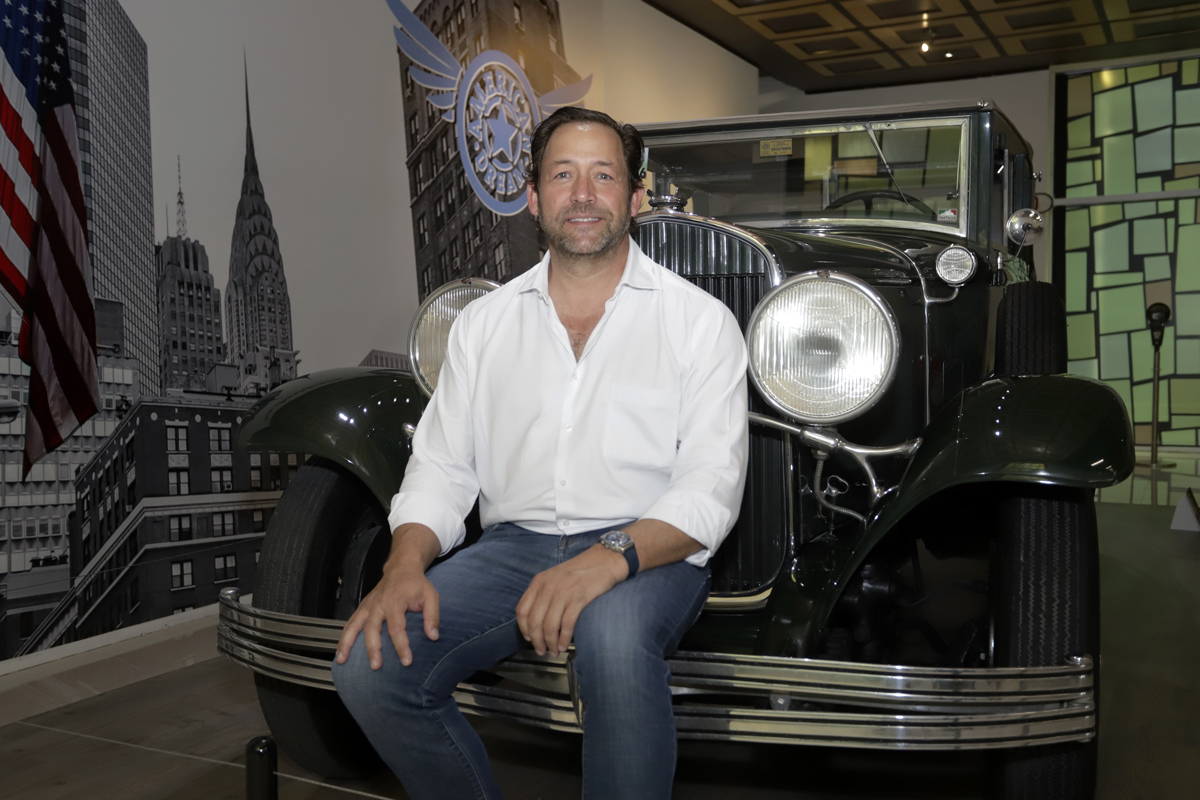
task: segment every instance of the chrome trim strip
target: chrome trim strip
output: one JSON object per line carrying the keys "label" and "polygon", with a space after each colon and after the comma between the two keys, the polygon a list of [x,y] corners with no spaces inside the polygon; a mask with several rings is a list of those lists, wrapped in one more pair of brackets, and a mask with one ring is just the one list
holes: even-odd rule
{"label": "chrome trim strip", "polygon": [[766,590],[752,595],[742,596],[710,596],[704,606],[704,610],[740,610],[745,611],[765,608],[769,597],[773,590],[771,587]]}
{"label": "chrome trim strip", "polygon": [[[762,656],[686,652],[669,659],[680,737],[875,748],[980,749],[1085,740],[1094,736],[1095,720],[1093,663],[1086,655],[1059,667],[980,669],[926,668]],[[237,589],[229,588],[221,593],[217,648],[224,656],[263,675],[318,689],[332,690],[331,657],[341,622],[280,614],[240,605]],[[578,718],[572,698],[571,653],[553,657],[522,650],[490,671],[517,684],[518,688],[461,684],[454,696],[464,712],[503,717],[557,730],[578,731]],[[757,701],[772,696],[799,702],[861,707],[864,711],[810,709],[762,711]],[[307,654],[279,649],[280,644],[306,650]],[[745,705],[733,698],[746,697]]]}

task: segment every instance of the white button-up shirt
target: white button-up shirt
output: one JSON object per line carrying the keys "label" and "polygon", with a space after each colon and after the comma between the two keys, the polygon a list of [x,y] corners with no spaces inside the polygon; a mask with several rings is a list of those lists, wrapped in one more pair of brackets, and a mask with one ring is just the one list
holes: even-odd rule
{"label": "white button-up shirt", "polygon": [[434,531],[445,554],[465,536],[464,519],[478,495],[483,526],[507,521],[546,535],[575,534],[649,517],[674,525],[704,547],[687,560],[702,567],[736,522],[743,491],[748,449],[746,347],[735,318],[721,302],[650,260],[632,241],[623,276],[578,361],[549,294],[549,254],[535,268],[465,307],[453,325],[438,384],[417,428],[404,480],[391,505],[388,524],[423,523]]}

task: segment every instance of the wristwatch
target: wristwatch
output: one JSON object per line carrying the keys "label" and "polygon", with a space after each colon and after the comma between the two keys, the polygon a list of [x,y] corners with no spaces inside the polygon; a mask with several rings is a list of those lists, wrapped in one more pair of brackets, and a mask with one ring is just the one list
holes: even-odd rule
{"label": "wristwatch", "polygon": [[600,538],[600,543],[607,549],[621,554],[625,557],[629,570],[627,578],[632,578],[637,572],[639,568],[639,561],[634,542],[627,532],[621,530],[606,532]]}

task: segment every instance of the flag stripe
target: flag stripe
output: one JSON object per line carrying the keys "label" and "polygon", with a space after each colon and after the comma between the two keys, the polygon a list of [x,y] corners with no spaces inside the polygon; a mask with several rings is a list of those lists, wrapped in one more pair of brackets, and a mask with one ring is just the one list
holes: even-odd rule
{"label": "flag stripe", "polygon": [[24,273],[10,260],[5,250],[0,249],[0,284],[18,306],[23,308],[25,303],[27,285]]}
{"label": "flag stripe", "polygon": [[57,108],[52,115],[47,115],[43,125],[43,134],[51,156],[47,161],[53,163],[59,174],[61,185],[74,208],[75,216],[81,221],[86,219],[86,210],[78,165],[77,148],[68,145],[68,137],[71,142],[77,141],[74,112],[69,108]]}
{"label": "flag stripe", "polygon": [[7,171],[1,171],[0,176],[0,207],[8,218],[11,226],[28,250],[32,242],[35,223],[31,214],[19,197],[14,182]]}
{"label": "flag stripe", "polygon": [[[44,233],[40,246],[50,248],[53,253],[53,261],[57,263],[57,269],[53,271],[59,291],[68,301],[78,322],[87,334],[88,348],[94,356],[96,349],[94,307],[80,268],[87,258],[87,252],[81,229],[76,220],[70,220],[71,207],[63,202],[60,194],[62,190],[57,183],[49,180],[57,165],[52,159],[48,159],[45,166],[48,179],[42,189],[44,195],[41,207],[41,225]],[[58,208],[66,212],[69,231],[74,234],[69,242],[67,234],[59,223]]]}
{"label": "flag stripe", "polygon": [[4,130],[5,136],[17,153],[19,162],[28,176],[32,177],[37,174],[36,161],[36,148],[32,139],[23,127],[23,120],[19,113],[10,101],[7,93],[0,87],[0,127]]}
{"label": "flag stripe", "polygon": [[19,116],[22,128],[27,138],[35,143],[34,153],[39,149],[37,145],[39,134],[36,124],[37,116],[26,95],[26,91],[19,77],[14,73],[11,65],[7,59],[0,58],[0,87]]}
{"label": "flag stripe", "polygon": [[[38,375],[47,393],[45,403],[51,423],[57,432],[63,433],[68,432],[75,427],[77,417],[88,409],[74,409],[68,399],[68,389],[61,384],[60,377],[63,373],[57,369],[57,355],[64,349],[53,345],[44,326],[34,326],[32,334],[36,339],[36,346],[32,348],[36,356],[31,375]],[[94,406],[99,406],[98,397],[89,394]],[[92,412],[88,411],[86,415],[90,416]],[[87,376],[81,376],[85,381]]]}

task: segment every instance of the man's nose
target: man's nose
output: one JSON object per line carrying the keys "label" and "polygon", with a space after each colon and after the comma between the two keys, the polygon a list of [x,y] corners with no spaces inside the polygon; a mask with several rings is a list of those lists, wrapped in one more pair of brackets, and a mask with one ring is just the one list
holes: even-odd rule
{"label": "man's nose", "polygon": [[590,176],[583,175],[579,177],[574,183],[571,200],[575,202],[580,203],[586,203],[592,201],[595,197],[595,189],[594,184]]}

